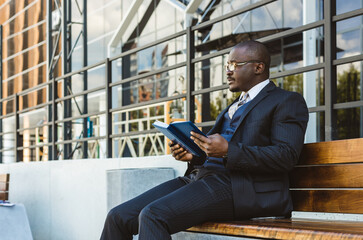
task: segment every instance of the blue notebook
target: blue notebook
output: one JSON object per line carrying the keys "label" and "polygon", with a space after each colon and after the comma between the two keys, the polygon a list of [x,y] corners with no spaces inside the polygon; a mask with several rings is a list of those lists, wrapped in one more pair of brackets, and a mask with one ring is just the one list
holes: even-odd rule
{"label": "blue notebook", "polygon": [[184,148],[194,155],[199,156],[199,157],[206,156],[205,152],[201,149],[200,149],[198,145],[194,143],[194,141],[190,139],[191,135],[190,132],[193,131],[206,137],[207,137],[204,133],[199,130],[191,121],[175,122],[172,123],[168,125],[168,124],[159,121],[155,121],[152,125],[165,135],[168,138],[174,142],[176,142],[179,144]]}

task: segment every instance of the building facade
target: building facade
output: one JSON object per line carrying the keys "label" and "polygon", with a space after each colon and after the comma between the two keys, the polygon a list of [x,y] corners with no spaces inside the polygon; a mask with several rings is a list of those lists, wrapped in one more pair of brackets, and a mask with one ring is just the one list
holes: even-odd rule
{"label": "building facade", "polygon": [[206,133],[213,125],[216,117],[237,95],[229,92],[224,67],[229,51],[236,43],[251,39],[259,40],[267,45],[272,56],[271,79],[279,87],[301,93],[308,104],[310,117],[305,142],[314,142],[363,137],[363,95],[362,91],[363,29],[363,0],[355,0],[120,0],[0,0],[0,78],[1,82],[0,97],[0,162],[5,163],[20,161],[40,161],[69,159],[161,155],[169,153],[166,139],[151,126],[156,119],[168,123],[181,120],[192,120]]}

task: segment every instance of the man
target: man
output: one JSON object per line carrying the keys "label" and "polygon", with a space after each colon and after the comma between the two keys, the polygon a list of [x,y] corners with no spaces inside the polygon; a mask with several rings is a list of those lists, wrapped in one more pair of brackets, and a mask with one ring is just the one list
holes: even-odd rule
{"label": "man", "polygon": [[227,77],[230,91],[237,92],[242,91],[241,96],[217,117],[215,125],[207,135],[208,138],[192,132],[192,138],[208,156],[204,158],[197,158],[177,144],[170,143],[173,157],[177,160],[188,162],[188,169],[186,175],[164,183],[129,201],[112,209],[107,217],[101,239],[131,239],[133,234],[139,233],[139,239],[171,239],[169,235],[207,221],[221,221],[245,219],[267,216],[280,216],[289,217],[292,210],[292,204],[289,192],[288,171],[292,169],[297,162],[303,145],[304,136],[308,119],[308,111],[303,97],[296,93],[286,91],[276,87],[269,79],[270,56],[266,47],[261,43],[254,41],[249,41],[238,44],[231,50],[226,67]]}

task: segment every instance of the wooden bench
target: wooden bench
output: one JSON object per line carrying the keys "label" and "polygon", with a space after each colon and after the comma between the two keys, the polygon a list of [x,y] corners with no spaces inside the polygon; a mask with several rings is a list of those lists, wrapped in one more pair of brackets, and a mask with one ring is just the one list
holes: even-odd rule
{"label": "wooden bench", "polygon": [[[363,214],[363,138],[306,144],[305,145],[298,165],[290,174],[290,187],[294,205],[294,211],[309,212],[318,213],[328,213]],[[187,229],[190,232],[194,232],[253,238],[282,239],[363,239],[363,222],[355,221],[333,220],[327,220],[300,218],[293,218],[289,219],[273,219],[269,218],[254,220],[214,223],[207,223]],[[339,214],[335,214],[334,219],[345,219]]]}
{"label": "wooden bench", "polygon": [[9,174],[0,174],[0,200],[8,200],[9,184]]}

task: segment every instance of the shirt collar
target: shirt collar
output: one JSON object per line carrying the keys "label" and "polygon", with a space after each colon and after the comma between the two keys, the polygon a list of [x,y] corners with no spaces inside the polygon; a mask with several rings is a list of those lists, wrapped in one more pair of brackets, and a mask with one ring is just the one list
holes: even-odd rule
{"label": "shirt collar", "polygon": [[[253,87],[248,91],[248,95],[249,95],[246,102],[250,101],[258,95],[258,94],[270,81],[271,80],[267,79],[263,81]],[[240,99],[238,100],[243,100],[241,99],[242,97],[244,92],[242,92],[240,96]]]}

